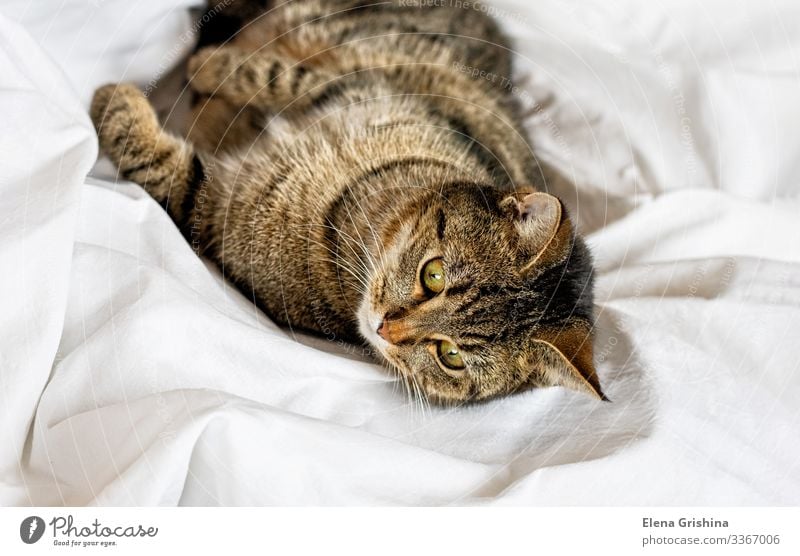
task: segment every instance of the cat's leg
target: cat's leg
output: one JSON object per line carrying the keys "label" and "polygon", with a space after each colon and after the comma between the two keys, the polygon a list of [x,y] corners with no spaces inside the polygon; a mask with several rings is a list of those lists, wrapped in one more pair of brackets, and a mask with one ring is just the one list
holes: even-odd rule
{"label": "cat's leg", "polygon": [[237,106],[251,106],[270,111],[305,107],[326,89],[326,85],[332,82],[333,76],[316,66],[294,60],[278,53],[249,53],[234,47],[210,47],[201,50],[190,59],[188,70],[191,87],[199,93],[221,97]]}
{"label": "cat's leg", "polygon": [[183,228],[189,219],[196,191],[205,179],[202,163],[190,143],[163,130],[150,103],[137,87],[127,84],[102,86],[96,91],[91,104],[90,115],[97,131],[101,151],[109,156],[119,169],[120,175],[143,186],[149,194],[164,206],[172,218]]}
{"label": "cat's leg", "polygon": [[216,157],[219,153],[232,152],[248,146],[265,133],[265,124],[268,120],[267,113],[248,106],[237,106],[218,96],[217,97],[200,97],[192,108],[184,129],[184,136],[199,150],[204,153],[213,153]]}

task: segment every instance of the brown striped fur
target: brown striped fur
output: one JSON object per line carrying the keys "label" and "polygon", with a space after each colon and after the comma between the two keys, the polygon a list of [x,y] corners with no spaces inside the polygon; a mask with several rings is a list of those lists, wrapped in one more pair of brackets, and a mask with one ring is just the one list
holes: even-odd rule
{"label": "brown striped fur", "polygon": [[[509,87],[473,75],[465,66],[509,77],[512,67],[505,39],[493,21],[479,10],[438,3],[297,0],[243,18],[241,31],[223,44],[201,49],[189,63],[190,85],[199,96],[184,140],[162,131],[145,97],[132,85],[110,85],[97,90],[91,109],[103,151],[118,165],[121,175],[143,185],[166,209],[198,252],[213,260],[278,323],[354,342],[367,342],[421,395],[441,403],[480,400],[531,387],[561,385],[604,398],[592,362],[592,260],[559,200],[541,192],[545,177],[521,128],[519,109]],[[424,293],[419,271],[432,257],[444,260],[446,288],[436,296]],[[435,346],[444,339],[457,345],[464,359],[464,370],[445,369],[437,362]]]}

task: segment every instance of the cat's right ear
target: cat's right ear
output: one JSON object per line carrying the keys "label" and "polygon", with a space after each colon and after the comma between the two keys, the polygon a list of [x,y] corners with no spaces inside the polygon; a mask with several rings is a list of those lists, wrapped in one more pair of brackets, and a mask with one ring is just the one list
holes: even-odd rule
{"label": "cat's right ear", "polygon": [[556,197],[547,193],[524,190],[507,197],[501,202],[500,206],[514,222],[515,228],[519,235],[519,247],[521,251],[521,257],[524,262],[521,272],[526,272],[532,268],[538,263],[547,265],[557,261],[549,259],[559,258],[560,248],[547,255],[549,246],[554,242],[560,243],[571,238],[571,227],[565,216],[561,201]]}

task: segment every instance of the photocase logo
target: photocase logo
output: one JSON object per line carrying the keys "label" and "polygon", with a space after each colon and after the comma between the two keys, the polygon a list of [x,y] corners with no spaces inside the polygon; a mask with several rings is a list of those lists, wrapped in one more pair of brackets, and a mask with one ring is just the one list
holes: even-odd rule
{"label": "photocase logo", "polygon": [[40,540],[44,533],[45,529],[45,522],[41,517],[35,516],[26,517],[21,523],[20,528],[20,536],[22,541],[27,544],[33,544]]}

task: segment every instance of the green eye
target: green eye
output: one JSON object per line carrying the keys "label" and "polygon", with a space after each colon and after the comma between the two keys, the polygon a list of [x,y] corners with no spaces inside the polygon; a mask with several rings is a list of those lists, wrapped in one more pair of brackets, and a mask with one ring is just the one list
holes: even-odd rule
{"label": "green eye", "polygon": [[451,342],[446,340],[440,340],[437,345],[437,355],[440,362],[447,368],[455,370],[460,370],[466,368],[459,350],[457,346]]}
{"label": "green eye", "polygon": [[424,265],[421,274],[421,282],[426,292],[434,295],[440,293],[445,288],[445,280],[443,263],[441,258],[437,258],[431,260]]}

